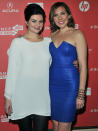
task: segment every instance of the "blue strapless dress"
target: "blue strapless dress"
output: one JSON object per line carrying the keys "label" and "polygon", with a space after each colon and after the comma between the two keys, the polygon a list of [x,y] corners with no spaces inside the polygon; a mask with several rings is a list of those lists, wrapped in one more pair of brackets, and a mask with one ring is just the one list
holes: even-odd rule
{"label": "blue strapless dress", "polygon": [[77,68],[75,66],[74,68],[73,61],[76,60],[77,60],[77,54],[76,47],[69,43],[65,41],[63,41],[57,49],[52,41],[49,47],[50,53],[52,57],[52,62],[50,68],[50,78],[49,87],[51,103],[51,118],[52,120],[56,120],[60,122],[70,122],[74,121],[76,112],[76,98],[78,93],[79,83],[79,72]]}

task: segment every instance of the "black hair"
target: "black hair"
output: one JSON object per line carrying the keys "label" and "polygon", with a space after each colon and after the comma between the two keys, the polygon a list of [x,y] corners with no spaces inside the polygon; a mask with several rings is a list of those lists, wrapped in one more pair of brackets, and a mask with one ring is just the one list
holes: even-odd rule
{"label": "black hair", "polygon": [[[46,17],[45,12],[40,5],[36,4],[30,4],[28,5],[27,5],[24,11],[25,20],[28,22],[31,16],[34,15],[42,15],[43,19],[43,25],[45,22]],[[42,33],[44,29],[44,24],[42,30],[38,33],[41,34]],[[27,26],[27,28],[28,28],[28,27]]]}
{"label": "black hair", "polygon": [[42,15],[44,24],[45,22],[45,17],[46,19],[45,11],[41,8],[42,7],[37,4],[30,4],[28,5],[27,5],[24,11],[25,20],[28,22],[31,16],[34,15]]}

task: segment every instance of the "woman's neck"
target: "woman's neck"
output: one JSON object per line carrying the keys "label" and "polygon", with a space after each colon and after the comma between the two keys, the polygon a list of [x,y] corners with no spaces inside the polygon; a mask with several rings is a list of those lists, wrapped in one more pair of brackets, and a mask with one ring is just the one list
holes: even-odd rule
{"label": "woman's neck", "polygon": [[25,38],[31,41],[39,41],[43,40],[43,37],[40,35],[36,33],[27,32],[24,36],[24,38]]}
{"label": "woman's neck", "polygon": [[72,27],[66,27],[64,28],[59,30],[60,35],[61,34],[66,33],[68,33],[74,30],[74,28]]}

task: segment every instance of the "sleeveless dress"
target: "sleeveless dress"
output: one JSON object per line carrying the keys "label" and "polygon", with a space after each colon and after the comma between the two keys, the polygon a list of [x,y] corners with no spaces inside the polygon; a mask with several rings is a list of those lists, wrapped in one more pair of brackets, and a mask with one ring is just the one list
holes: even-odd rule
{"label": "sleeveless dress", "polygon": [[50,42],[49,49],[50,53],[52,57],[52,62],[50,68],[50,78],[49,87],[51,103],[51,118],[52,120],[56,120],[60,122],[70,122],[74,121],[76,112],[76,98],[78,93],[79,83],[79,72],[77,68],[73,65],[73,61],[76,60],[77,60],[77,54],[76,47],[69,43],[65,41],[63,41],[57,49],[52,41],[51,44]]}

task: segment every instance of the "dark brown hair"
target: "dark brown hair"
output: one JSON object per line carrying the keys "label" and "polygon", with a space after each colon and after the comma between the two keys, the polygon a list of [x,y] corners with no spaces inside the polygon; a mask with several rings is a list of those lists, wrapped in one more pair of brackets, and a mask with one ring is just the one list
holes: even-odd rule
{"label": "dark brown hair", "polygon": [[67,26],[70,27],[74,27],[75,25],[74,20],[71,13],[70,8],[63,2],[57,2],[53,4],[50,10],[49,18],[50,24],[51,33],[52,32],[54,32],[60,28],[55,24],[54,19],[54,13],[57,8],[62,6],[63,7],[64,7],[69,17],[70,14],[70,18],[68,20]]}
{"label": "dark brown hair", "polygon": [[[43,19],[43,25],[45,23],[45,19],[46,17],[45,12],[42,8],[42,7],[37,4],[30,4],[28,5],[27,5],[24,11],[25,20],[28,22],[31,16],[34,15],[42,15]],[[39,33],[40,35],[43,31],[44,29],[44,25],[42,29]],[[27,28],[28,28],[28,27],[27,26]]]}

